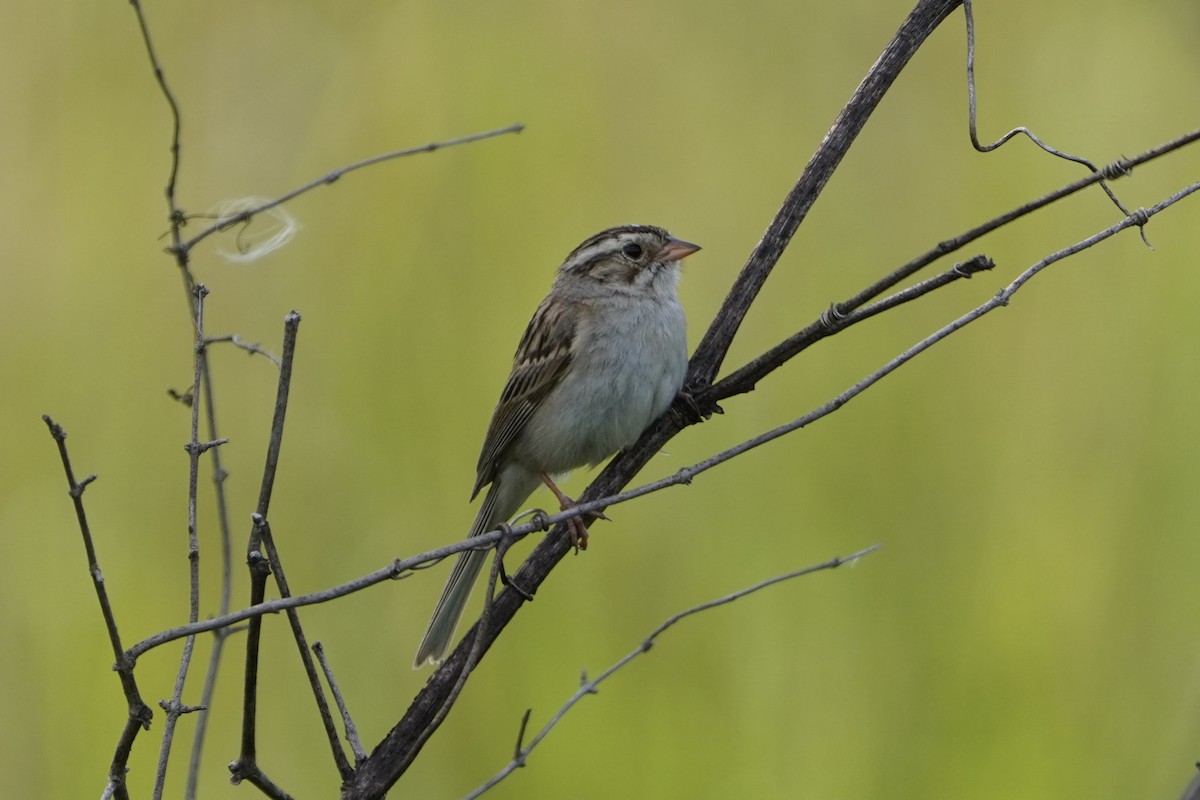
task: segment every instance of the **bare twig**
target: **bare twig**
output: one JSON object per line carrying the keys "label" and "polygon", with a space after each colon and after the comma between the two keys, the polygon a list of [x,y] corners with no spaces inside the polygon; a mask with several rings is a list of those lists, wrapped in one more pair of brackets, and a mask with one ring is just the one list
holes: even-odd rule
{"label": "bare twig", "polygon": [[281,448],[295,354],[296,339],[301,318],[300,314],[294,310],[285,316],[284,325],[283,351],[272,424],[256,513],[267,518]]}
{"label": "bare twig", "polygon": [[[898,302],[883,301],[865,309],[863,305],[943,256],[956,251],[1000,227],[1107,178],[1112,179],[1130,174],[1133,168],[1200,140],[1200,128],[1153,148],[1135,157],[1118,159],[1089,176],[1082,178],[973,228],[964,233],[944,241],[843,302],[835,304],[808,326],[699,393],[696,398],[701,407],[708,407],[726,398],[752,390],[761,379],[813,344]],[[955,267],[932,280],[918,285],[925,290],[909,296],[917,287],[903,291],[895,298],[905,302],[960,277],[964,264]]]}
{"label": "bare twig", "polygon": [[[236,784],[246,779],[261,789],[265,786],[276,788],[261,771],[256,762],[257,677],[261,635],[261,618],[252,618],[248,627],[243,689],[243,718],[241,744],[239,757],[229,765],[232,782]],[[262,603],[270,567],[260,551],[259,536],[257,529],[252,534],[247,559],[251,582],[250,603],[254,605]]]}
{"label": "bare twig", "polygon": [[120,800],[128,800],[129,795],[125,782],[128,760],[139,731],[148,729],[154,712],[142,699],[133,672],[133,664],[126,656],[122,646],[114,612],[108,596],[104,577],[100,567],[82,498],[86,487],[97,478],[94,474],[76,482],[65,441],[68,434],[46,414],[42,416],[58,448],[87,556],[89,570],[116,661],[115,667],[127,702],[128,715],[111,761],[105,793]]}
{"label": "bare twig", "polygon": [[[214,638],[203,685],[190,757],[185,796],[185,800],[196,800],[203,747],[207,730],[208,712],[212,705],[225,640],[235,631],[231,628],[221,628],[214,631]],[[219,526],[221,535],[222,555],[222,578],[220,588],[219,615],[228,614],[231,603],[231,539],[223,486],[225,474],[215,448],[212,452],[214,479],[216,486]],[[215,428],[215,422],[212,418],[213,410],[210,403],[206,403],[210,431]]]}
{"label": "bare twig", "polygon": [[[263,555],[263,536],[281,449],[298,328],[301,318],[298,312],[292,311],[285,318],[283,352],[272,425],[254,522],[247,551],[247,559],[251,580],[251,606],[264,602],[266,584],[271,568],[268,557]],[[257,678],[261,635],[261,617],[253,617],[248,628],[246,662],[244,674],[242,742],[239,758],[229,765],[233,782],[248,781],[272,797],[285,797],[285,793],[265,776],[256,761]]]}
{"label": "bare twig", "polygon": [[[191,406],[191,438],[186,448],[189,464],[187,523],[189,574],[189,623],[199,620],[200,590],[200,551],[197,530],[197,507],[199,462],[202,455],[207,449],[199,440],[199,402],[193,402]],[[156,800],[162,800],[166,776],[176,725],[180,716],[188,710],[182,703],[182,696],[195,643],[195,636],[189,636],[185,640],[171,700],[163,705],[166,715],[152,797]],[[204,368],[206,355],[204,331],[204,302],[209,290],[202,284],[197,284],[195,294],[195,310],[194,385],[199,385]]]}
{"label": "bare twig", "polygon": [[180,231],[183,221],[182,215],[178,213],[176,201],[176,190],[180,164],[181,150],[181,114],[179,104],[167,81],[164,70],[158,58],[140,0],[129,0],[135,13],[146,51],[151,64],[155,79],[170,109],[173,127],[171,143],[171,165],[165,192],[172,223],[171,233],[174,246],[178,249],[180,242]]}
{"label": "bare twig", "polygon": [[954,237],[941,241],[937,246],[907,263],[846,301],[835,306],[839,313],[848,313],[911,276],[937,259],[956,251],[1005,225],[1102,181],[1113,180],[1129,175],[1134,168],[1200,140],[1199,128],[1131,158],[1120,158],[1086,176],[1009,211]]}
{"label": "bare twig", "polygon": [[[211,707],[225,642],[233,629],[223,628],[215,631],[199,705],[201,709],[197,716],[196,729],[192,744],[185,794],[186,800],[195,800],[197,794],[201,760],[207,729],[208,711]],[[221,550],[221,574],[218,615],[228,614],[231,606],[232,580],[232,536],[225,485],[228,474],[224,468],[219,448],[213,448],[209,452]],[[213,384],[207,357],[203,366],[200,385],[202,391],[208,435],[211,440],[219,441]]]}
{"label": "bare twig", "polygon": [[334,183],[347,173],[393,159],[424,153],[508,134],[520,133],[524,128],[524,124],[516,123],[506,127],[399,150],[373,156],[339,168],[269,201],[219,220],[182,244],[177,244],[175,248],[188,251],[211,235],[247,221],[257,215],[291,200],[296,197],[320,186]]}
{"label": "bare twig", "polygon": [[366,759],[366,753],[363,747],[357,730],[325,654],[324,648],[321,641],[313,642],[312,649],[321,667],[343,721],[345,737],[350,746],[355,758],[356,765]]}
{"label": "bare twig", "polygon": [[517,747],[512,760],[489,780],[465,796],[464,800],[473,800],[492,788],[513,772],[525,765],[528,757],[570,710],[586,696],[597,693],[600,684],[641,655],[649,651],[660,635],[687,617],[727,604],[776,584],[820,571],[833,569],[862,558],[878,549],[881,545],[874,545],[842,558],[837,558],[765,580],[722,597],[699,604],[671,616],[651,632],[637,647],[592,679],[583,679],[579,688],[558,710],[526,746],[521,745],[530,713],[526,711],[521,724]]}
{"label": "bare twig", "polygon": [[257,343],[249,343],[244,341],[236,334],[229,334],[229,335],[210,337],[206,339],[205,344],[224,343],[228,343],[232,344],[236,347],[246,351],[250,355],[260,355],[266,358],[278,368],[280,365],[280,360]]}
{"label": "bare twig", "polygon": [[[140,0],[130,0],[156,81],[168,105],[172,120],[171,163],[164,193],[167,204],[173,253],[179,266],[190,305],[195,283],[189,268],[189,250],[182,246],[182,230],[187,218],[177,205],[177,184],[181,160],[182,117],[180,107],[157,54]],[[212,467],[222,560],[219,614],[227,614],[230,607],[232,576],[232,553],[228,506],[224,488],[226,474],[218,448],[213,448],[209,455]],[[202,710],[199,715],[190,759],[185,797],[192,800],[197,792],[200,760],[207,728],[208,710],[213,696],[225,639],[229,631],[221,628],[216,634],[210,657],[200,703]],[[198,382],[194,384],[193,392],[204,396],[208,437],[212,442],[219,439],[210,369],[205,362]]]}
{"label": "bare twig", "polygon": [[245,765],[239,759],[228,765],[232,776],[231,781],[236,785],[244,781],[248,782],[260,790],[265,795],[273,800],[292,800],[292,796],[268,778],[256,764]]}
{"label": "bare twig", "polygon": [[[979,152],[986,153],[997,149],[1019,134],[1023,134],[1042,150],[1052,155],[1084,166],[1094,173],[1098,170],[1093,163],[1087,159],[1061,151],[1047,144],[1026,127],[1020,126],[1009,131],[994,142],[983,145],[978,138],[976,122],[976,91],[974,74],[975,34],[973,14],[973,4],[971,0],[964,0],[964,11],[966,23],[967,55],[967,64],[966,69],[968,85],[969,117],[969,136],[973,147]],[[1131,215],[1105,182],[1100,182],[1102,189],[1119,210],[1127,216]]]}
{"label": "bare twig", "polygon": [[1200,189],[1200,182],[1187,187],[1149,209],[1139,209],[1123,220],[1086,239],[1053,254],[1031,266],[991,299],[953,321],[916,344],[820,407],[790,422],[747,440],[688,469],[688,478],[754,448],[808,425],[837,410],[867,389],[918,355],[961,328],[999,307],[1007,305],[1011,297],[1031,278],[1049,265],[1082,251],[1130,227],[1142,228],[1151,217]]}

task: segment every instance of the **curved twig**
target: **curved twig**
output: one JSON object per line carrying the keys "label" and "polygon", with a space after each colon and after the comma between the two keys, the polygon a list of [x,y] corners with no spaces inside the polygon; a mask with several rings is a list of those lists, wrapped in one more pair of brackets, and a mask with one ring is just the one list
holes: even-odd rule
{"label": "curved twig", "polygon": [[583,680],[578,690],[554,713],[546,724],[527,745],[521,745],[530,714],[526,711],[522,720],[518,742],[513,759],[502,769],[486,782],[465,796],[463,800],[473,800],[492,788],[517,769],[525,766],[529,755],[544,740],[563,717],[586,696],[596,694],[600,684],[638,657],[651,649],[660,635],[687,617],[728,604],[773,585],[817,572],[833,569],[854,562],[879,549],[880,545],[876,544],[845,557],[836,557],[826,562],[797,570],[765,580],[722,597],[699,604],[672,615],[652,631],[637,647],[599,674],[596,678]]}

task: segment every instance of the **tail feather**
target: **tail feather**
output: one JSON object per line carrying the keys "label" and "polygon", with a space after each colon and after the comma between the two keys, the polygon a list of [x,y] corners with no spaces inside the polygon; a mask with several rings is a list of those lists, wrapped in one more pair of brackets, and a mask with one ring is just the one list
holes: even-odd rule
{"label": "tail feather", "polygon": [[414,669],[419,669],[426,663],[440,663],[449,647],[487,553],[479,551],[469,551],[460,554],[442,595],[434,611],[424,637],[418,649],[413,665]]}
{"label": "tail feather", "polygon": [[[441,596],[436,606],[414,661],[413,669],[419,669],[426,663],[438,664],[445,656],[481,568],[487,557],[487,551],[472,551],[464,551],[459,555]],[[497,485],[493,484],[485,498],[469,533],[470,538],[494,528],[503,519],[497,515]]]}

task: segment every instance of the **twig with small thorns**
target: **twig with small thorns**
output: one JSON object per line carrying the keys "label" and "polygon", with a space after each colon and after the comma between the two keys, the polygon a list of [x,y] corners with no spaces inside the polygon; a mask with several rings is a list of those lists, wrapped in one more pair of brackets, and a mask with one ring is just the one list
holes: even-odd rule
{"label": "twig with small thorns", "polygon": [[111,761],[104,796],[124,800],[129,798],[125,778],[133,745],[140,731],[149,729],[153,714],[152,709],[143,701],[133,673],[133,662],[129,660],[122,646],[115,615],[108,594],[83,502],[84,489],[96,479],[95,475],[86,476],[81,482],[76,480],[66,445],[67,432],[47,415],[42,416],[56,444],[63,466],[86,553],[89,570],[116,661],[115,668],[127,702],[127,715]]}

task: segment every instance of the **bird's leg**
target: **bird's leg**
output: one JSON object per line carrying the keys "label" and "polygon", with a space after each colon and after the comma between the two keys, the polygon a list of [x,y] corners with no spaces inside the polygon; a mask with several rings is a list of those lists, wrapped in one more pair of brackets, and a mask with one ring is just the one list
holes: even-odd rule
{"label": "bird's leg", "polygon": [[[580,517],[574,517],[566,521],[576,552],[587,549],[588,537],[588,531]],[[540,477],[544,483],[560,502],[560,510],[566,511],[574,507],[575,501],[561,491],[546,472],[539,472]],[[609,519],[601,512],[591,512],[587,516],[597,519]]]}

